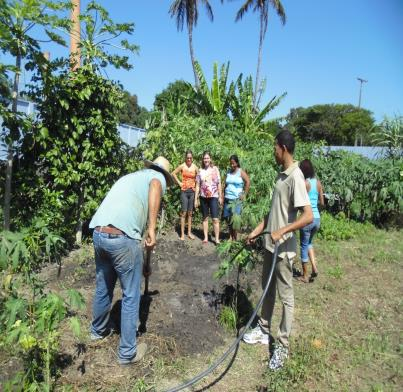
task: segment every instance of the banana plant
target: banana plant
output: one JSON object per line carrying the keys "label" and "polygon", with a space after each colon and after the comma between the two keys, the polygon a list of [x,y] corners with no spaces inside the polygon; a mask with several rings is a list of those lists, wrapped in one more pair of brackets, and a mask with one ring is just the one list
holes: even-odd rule
{"label": "banana plant", "polygon": [[241,74],[235,83],[231,83],[230,89],[231,93],[230,109],[233,119],[239,123],[245,132],[257,130],[261,124],[266,115],[278,105],[287,93],[284,93],[279,97],[274,96],[261,110],[254,106],[254,91],[252,77],[249,76],[242,82],[243,75]]}
{"label": "banana plant", "polygon": [[231,95],[230,91],[227,87],[228,74],[229,68],[229,63],[221,65],[219,74],[218,72],[218,64],[214,62],[213,71],[213,77],[210,88],[207,82],[201,67],[199,63],[196,60],[195,67],[199,82],[199,86],[195,88],[197,104],[201,113],[208,114],[217,114],[228,115],[229,111],[229,104]]}

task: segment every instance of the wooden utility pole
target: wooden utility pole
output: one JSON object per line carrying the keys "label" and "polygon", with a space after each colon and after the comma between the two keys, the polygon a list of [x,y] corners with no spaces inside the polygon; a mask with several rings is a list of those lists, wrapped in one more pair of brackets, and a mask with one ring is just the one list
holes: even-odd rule
{"label": "wooden utility pole", "polygon": [[80,65],[81,59],[81,55],[79,46],[80,38],[80,22],[79,18],[80,14],[80,0],[71,0],[72,4],[71,18],[72,24],[72,28],[70,34],[70,56],[71,68],[74,72]]}

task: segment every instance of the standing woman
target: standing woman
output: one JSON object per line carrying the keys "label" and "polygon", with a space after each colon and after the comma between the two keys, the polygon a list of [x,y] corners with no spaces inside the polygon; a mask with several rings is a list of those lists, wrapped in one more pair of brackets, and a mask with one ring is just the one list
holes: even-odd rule
{"label": "standing woman", "polygon": [[223,218],[228,221],[229,228],[230,240],[237,240],[237,232],[234,228],[232,222],[232,215],[240,215],[242,210],[242,202],[245,198],[250,188],[250,181],[249,177],[245,171],[241,169],[239,160],[237,155],[230,155],[230,169],[227,173],[225,181],[224,199]]}
{"label": "standing woman", "polygon": [[202,156],[202,166],[196,178],[196,184],[195,205],[196,209],[200,203],[203,219],[203,230],[204,236],[203,243],[208,243],[208,217],[210,212],[213,222],[214,234],[215,238],[214,242],[217,244],[220,242],[219,237],[219,204],[222,205],[222,190],[219,169],[212,164],[210,152],[205,151]]}
{"label": "standing woman", "polygon": [[[195,238],[191,232],[193,208],[194,206],[196,182],[196,177],[198,172],[198,168],[193,162],[193,155],[191,150],[188,150],[185,155],[185,162],[180,165],[173,171],[172,175],[177,183],[181,188],[181,234],[180,239],[185,240],[185,221],[187,215],[188,229],[188,237],[193,240]],[[180,171],[182,180],[181,182],[178,178],[177,175]]]}
{"label": "standing woman", "polygon": [[315,176],[314,168],[310,160],[307,159],[300,162],[300,168],[305,178],[305,182],[313,213],[314,219],[312,223],[300,229],[301,258],[303,274],[299,279],[301,282],[308,283],[310,280],[308,274],[308,269],[307,264],[310,259],[312,267],[311,279],[317,277],[318,273],[313,246],[313,238],[320,226],[320,213],[318,207],[318,201],[320,206],[324,206],[324,198],[322,184]]}

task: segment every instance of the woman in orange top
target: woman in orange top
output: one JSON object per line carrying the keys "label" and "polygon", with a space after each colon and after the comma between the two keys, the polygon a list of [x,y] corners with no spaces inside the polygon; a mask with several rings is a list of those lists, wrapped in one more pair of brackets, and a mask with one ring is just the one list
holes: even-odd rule
{"label": "woman in orange top", "polygon": [[[198,173],[198,168],[193,162],[193,156],[192,151],[188,150],[185,156],[186,160],[174,170],[172,174],[174,178],[178,184],[181,188],[181,234],[180,239],[183,240],[185,239],[185,221],[187,215],[188,229],[188,237],[193,240],[195,238],[191,232],[192,216],[194,205],[194,201],[196,182],[196,177]],[[182,181],[178,180],[177,174],[181,172]]]}

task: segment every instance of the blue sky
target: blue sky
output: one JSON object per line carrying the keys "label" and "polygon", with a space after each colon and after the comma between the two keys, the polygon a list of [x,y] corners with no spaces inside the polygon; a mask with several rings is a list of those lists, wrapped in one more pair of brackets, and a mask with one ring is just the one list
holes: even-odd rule
{"label": "blue sky", "polygon": [[[269,118],[284,116],[294,107],[328,103],[345,103],[358,104],[359,88],[358,76],[369,81],[362,86],[362,107],[371,110],[379,121],[386,115],[403,114],[403,0],[307,0],[303,1],[283,0],[288,22],[283,26],[277,16],[272,11],[265,41],[261,74],[267,78],[267,88],[262,104],[272,97],[287,91],[287,96],[275,111],[270,113]],[[135,22],[135,31],[131,41],[140,46],[140,54],[132,57],[133,69],[129,71],[109,70],[108,76],[121,82],[127,90],[138,95],[140,105],[151,108],[156,94],[177,78],[193,82],[193,75],[188,48],[187,31],[177,32],[175,20],[169,17],[168,12],[171,1],[121,0],[98,0],[108,11],[116,22]],[[241,73],[255,75],[257,56],[259,27],[257,14],[250,13],[240,22],[234,23],[235,13],[244,0],[221,3],[217,0],[210,0],[214,13],[214,23],[209,21],[203,8],[200,9],[199,22],[194,31],[194,45],[195,53],[209,81],[211,78],[213,63],[230,62],[230,78],[235,79]],[[52,53],[52,58],[62,53],[61,48]],[[81,0],[83,9],[89,0]]]}

